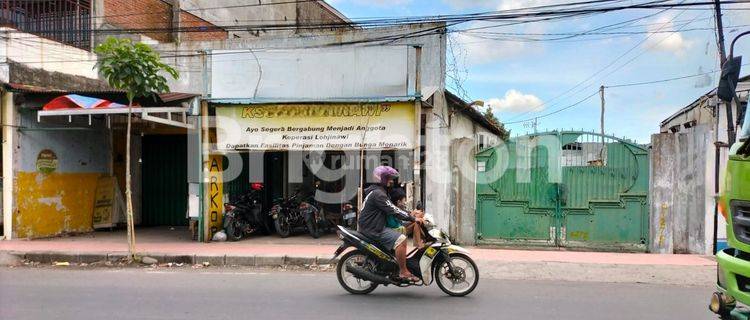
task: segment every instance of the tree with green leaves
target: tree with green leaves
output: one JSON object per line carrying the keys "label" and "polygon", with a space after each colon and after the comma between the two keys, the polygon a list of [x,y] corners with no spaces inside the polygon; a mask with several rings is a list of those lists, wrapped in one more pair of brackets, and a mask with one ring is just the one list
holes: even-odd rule
{"label": "tree with green leaves", "polygon": [[178,71],[161,61],[159,54],[146,44],[133,42],[129,39],[121,39],[110,37],[93,49],[99,58],[96,66],[101,74],[111,87],[125,91],[127,95],[128,103],[126,138],[126,169],[125,176],[126,213],[129,250],[129,256],[131,260],[135,259],[135,240],[131,180],[131,161],[130,156],[132,115],[133,101],[137,98],[153,96],[158,93],[169,92],[169,88],[167,84],[167,79],[163,74],[170,76],[176,80],[179,76]]}
{"label": "tree with green leaves", "polygon": [[504,127],[504,126],[495,115],[492,110],[492,107],[488,106],[484,112],[484,116],[488,121],[496,126],[500,129],[501,133],[500,138],[505,141],[509,138],[510,134]]}

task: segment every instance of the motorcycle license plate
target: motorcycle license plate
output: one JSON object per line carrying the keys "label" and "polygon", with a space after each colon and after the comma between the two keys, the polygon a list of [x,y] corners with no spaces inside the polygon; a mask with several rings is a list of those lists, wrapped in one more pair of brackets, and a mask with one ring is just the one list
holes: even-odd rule
{"label": "motorcycle license plate", "polygon": [[351,219],[355,217],[356,215],[356,213],[355,212],[351,212],[346,214],[343,216],[343,219]]}

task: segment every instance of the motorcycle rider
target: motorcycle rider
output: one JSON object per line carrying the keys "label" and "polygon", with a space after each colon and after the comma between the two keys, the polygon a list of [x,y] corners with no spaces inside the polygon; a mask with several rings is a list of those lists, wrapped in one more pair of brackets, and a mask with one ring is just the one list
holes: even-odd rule
{"label": "motorcycle rider", "polygon": [[406,268],[406,236],[390,228],[386,228],[386,217],[391,214],[398,219],[412,222],[423,223],[422,217],[416,217],[417,212],[407,212],[394,205],[389,198],[386,188],[392,187],[394,181],[399,175],[397,170],[389,166],[378,166],[373,171],[373,176],[376,183],[370,186],[365,190],[364,195],[365,196],[358,221],[358,230],[366,236],[377,242],[382,248],[394,250],[400,271],[399,276],[404,280],[411,282],[415,282],[420,281]]}

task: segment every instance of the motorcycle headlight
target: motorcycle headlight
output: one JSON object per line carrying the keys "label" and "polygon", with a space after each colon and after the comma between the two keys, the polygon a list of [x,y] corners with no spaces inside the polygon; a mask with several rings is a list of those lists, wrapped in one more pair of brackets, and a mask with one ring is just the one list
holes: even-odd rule
{"label": "motorcycle headlight", "polygon": [[428,231],[429,235],[438,240],[444,240],[445,238],[443,232],[440,230],[435,228]]}
{"label": "motorcycle headlight", "polygon": [[429,229],[428,233],[430,236],[443,243],[451,244],[450,243],[450,241],[448,237],[448,234],[442,230],[437,228],[434,228],[430,230]]}

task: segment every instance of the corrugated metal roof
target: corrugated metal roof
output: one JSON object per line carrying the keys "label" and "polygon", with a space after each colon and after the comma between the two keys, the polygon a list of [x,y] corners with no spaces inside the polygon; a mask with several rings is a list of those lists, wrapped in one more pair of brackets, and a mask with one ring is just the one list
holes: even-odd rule
{"label": "corrugated metal roof", "polygon": [[[4,88],[9,91],[19,93],[42,94],[46,95],[65,94],[70,94],[72,93],[84,95],[95,96],[108,95],[120,98],[119,100],[127,100],[125,91],[119,90],[63,90],[16,83],[5,83]],[[162,105],[174,102],[188,100],[200,96],[199,94],[174,92],[157,94],[157,99],[156,104]]]}
{"label": "corrugated metal roof", "polygon": [[187,100],[201,95],[197,94],[189,93],[173,92],[169,92],[167,93],[162,93],[158,95],[162,102],[167,103],[175,101],[178,101]]}

